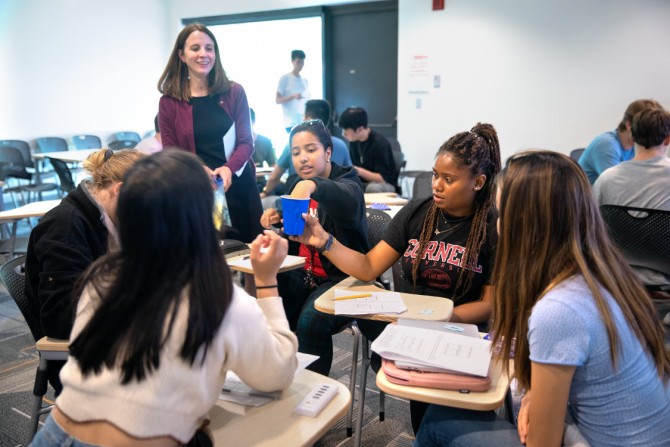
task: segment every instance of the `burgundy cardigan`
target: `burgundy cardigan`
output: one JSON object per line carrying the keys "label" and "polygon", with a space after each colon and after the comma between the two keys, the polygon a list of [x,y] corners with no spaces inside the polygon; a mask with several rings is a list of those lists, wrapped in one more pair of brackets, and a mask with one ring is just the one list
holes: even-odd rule
{"label": "burgundy cardigan", "polygon": [[[242,168],[244,164],[252,159],[253,151],[253,140],[251,131],[250,116],[247,98],[243,88],[240,84],[232,82],[229,91],[219,95],[219,104],[228,114],[234,122],[236,135],[236,142],[234,150],[224,166],[229,167],[233,173]],[[194,136],[192,107],[189,103],[163,94],[159,103],[159,127],[164,148],[175,147],[188,151],[195,154],[196,150]],[[255,170],[253,162],[251,162],[252,170]]]}

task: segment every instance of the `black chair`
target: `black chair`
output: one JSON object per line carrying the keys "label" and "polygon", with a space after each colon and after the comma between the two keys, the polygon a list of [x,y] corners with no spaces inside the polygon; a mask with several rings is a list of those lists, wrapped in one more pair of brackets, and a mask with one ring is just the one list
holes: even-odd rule
{"label": "black chair", "polygon": [[570,156],[573,160],[578,161],[585,149],[586,148],[579,148],[575,149],[570,152]]}
{"label": "black chair", "polygon": [[24,158],[25,166],[28,168],[33,168],[35,167],[30,148],[28,142],[21,140],[0,140],[0,147],[8,146],[13,147],[19,150]]}
{"label": "black chair", "polygon": [[76,135],[72,137],[72,141],[75,149],[79,150],[88,149],[97,149],[102,148],[102,144],[100,138],[94,135]]}
{"label": "black chair", "polygon": [[130,140],[114,140],[116,141],[111,141],[107,146],[113,150],[129,149],[133,148],[137,145],[138,141]]}
{"label": "black chair", "polygon": [[[36,151],[42,153],[57,152],[68,151],[69,147],[67,142],[65,139],[58,137],[42,137],[36,139]],[[53,174],[54,172],[48,168],[48,160],[41,159],[43,160],[38,160],[37,165],[38,175],[42,176],[44,174]]]}
{"label": "black chair", "polygon": [[[602,205],[600,209],[610,237],[622,252],[625,259],[632,267],[639,267],[656,271],[670,278],[670,211],[648,209],[611,205]],[[670,319],[670,304],[667,299],[654,299],[655,294],[662,295],[670,293],[670,284],[644,284],[652,297],[658,315],[664,322]]]}
{"label": "black chair", "polygon": [[59,179],[60,183],[60,193],[61,197],[67,194],[76,188],[73,178],[72,174],[66,162],[59,159],[47,157],[52,165]]}
{"label": "black chair", "polygon": [[[670,211],[611,205],[602,205],[600,209],[610,237],[623,253],[626,260],[631,266],[652,269],[670,277]],[[670,284],[658,286],[647,286],[648,289],[663,290],[670,290]]]}
{"label": "black chair", "polygon": [[401,171],[406,164],[402,150],[400,145],[397,139],[392,137],[386,137],[390,144],[391,145],[395,168],[396,188],[396,193],[402,194],[402,189],[399,181]]}
{"label": "black chair", "polygon": [[[24,204],[32,200],[32,194],[36,194],[40,200],[42,193],[57,189],[57,185],[53,183],[39,183],[33,182],[33,174],[27,171],[24,157],[20,150],[12,146],[4,145],[0,147],[0,165],[2,165],[0,176],[2,181],[8,181],[12,178],[16,180],[15,184],[4,188],[4,192],[9,192],[12,196],[15,207],[18,205],[14,195],[16,193],[20,193]],[[22,183],[23,180],[28,183]],[[29,196],[26,198],[26,192]]]}
{"label": "black chair", "polygon": [[141,141],[140,135],[136,132],[129,131],[126,131],[122,132],[116,132],[109,141],[121,141],[125,140],[132,141],[136,142],[136,143]]}
{"label": "black chair", "polygon": [[432,196],[432,183],[433,175],[431,171],[425,171],[418,174],[415,179],[413,187],[413,192],[412,199],[416,199],[425,198]]}
{"label": "black chair", "polygon": [[44,335],[40,322],[38,305],[30,301],[25,294],[25,276],[21,270],[25,263],[26,256],[24,255],[9,261],[0,268],[0,279],[17,305],[25,320],[35,341],[40,357],[40,361],[36,373],[33,391],[34,398],[30,416],[30,423],[26,445],[30,444],[37,430],[40,415],[48,413],[54,405],[43,405],[43,398],[48,388],[47,363],[55,360],[60,361],[67,360],[68,352],[68,341],[47,339]]}

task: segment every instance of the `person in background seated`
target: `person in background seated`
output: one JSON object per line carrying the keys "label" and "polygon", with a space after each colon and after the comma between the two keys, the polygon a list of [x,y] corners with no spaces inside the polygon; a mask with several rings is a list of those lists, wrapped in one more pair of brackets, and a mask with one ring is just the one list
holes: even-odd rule
{"label": "person in background seated", "polygon": [[[670,159],[665,155],[670,143],[670,112],[660,109],[645,109],[634,116],[631,127],[632,137],[635,143],[635,155],[633,159],[622,163],[607,170],[598,178],[593,186],[594,195],[600,205],[619,205],[670,211]],[[670,284],[670,278],[657,271],[641,268],[634,268],[644,285],[661,285]]]}
{"label": "person in background seated", "polygon": [[[68,339],[72,328],[76,298],[74,288],[82,273],[98,258],[108,252],[114,252],[120,248],[116,228],[118,223],[116,210],[119,191],[126,171],[145,155],[134,149],[114,151],[110,149],[101,149],[88,156],[82,167],[91,177],[83,181],[54,208],[44,215],[37,226],[31,231],[28,244],[25,268],[25,293],[29,301],[39,305],[39,319],[44,336],[60,339]],[[48,368],[49,381],[58,394],[62,388],[59,378],[59,372],[64,362],[49,361]]]}
{"label": "person in background seated", "polygon": [[[321,120],[311,120],[295,126],[290,133],[292,159],[297,175],[290,176],[287,182],[287,191],[291,197],[310,198],[309,214],[337,237],[341,244],[346,245],[353,252],[359,254],[368,250],[366,213],[362,187],[354,169],[350,167],[344,168],[331,161],[332,144],[330,134]],[[331,367],[333,351],[332,336],[343,328],[352,319],[321,313],[314,308],[314,300],[348,275],[330,262],[325,251],[312,245],[292,242],[289,247],[292,254],[306,257],[304,268],[278,274],[280,294],[285,297],[284,307],[292,329],[297,333],[300,352],[319,355],[318,359],[307,368],[324,375],[328,375]],[[260,223],[267,228],[280,222],[281,217],[275,208],[265,210]]]}
{"label": "person in background seated", "polygon": [[622,120],[615,130],[606,132],[596,137],[586,148],[579,159],[579,164],[586,174],[591,184],[595,182],[598,177],[603,171],[624,161],[632,159],[634,155],[633,148],[634,144],[631,133],[631,122],[633,117],[639,112],[647,108],[662,108],[658,101],[647,99],[641,99],[633,102],[627,107]]}
{"label": "person in background seated", "polygon": [[498,183],[499,235],[493,282],[500,286],[495,289],[492,344],[502,346],[493,355],[505,365],[514,351],[514,375],[526,393],[522,400],[517,427],[489,412],[430,406],[416,439],[415,446],[502,446],[555,447],[571,444],[569,437],[564,438],[565,421],[568,414],[574,420],[576,428],[591,446],[667,446],[670,438],[670,355],[664,345],[663,329],[641,284],[610,241],[586,176],[577,164],[567,156],[553,152],[541,151],[518,154],[509,159]]}
{"label": "person in background seated", "polygon": [[[253,160],[256,167],[273,167],[276,163],[276,156],[272,141],[268,137],[256,133],[255,129],[256,115],[254,109],[250,108],[251,123],[252,129],[252,133],[254,144]],[[264,175],[260,176],[257,175],[256,181],[259,192],[262,191],[266,183],[266,179]]]}
{"label": "person in background seated", "polygon": [[[261,197],[265,209],[273,207],[276,200],[283,192],[284,188],[280,184],[280,180],[284,173],[288,170],[289,176],[295,174],[295,170],[293,166],[290,144],[287,143],[270,176],[266,185],[261,192]],[[323,99],[308,100],[305,106],[304,121],[316,119],[322,120],[327,130],[330,122],[331,107],[328,101]],[[349,150],[343,140],[331,135],[331,139],[333,144],[331,156],[331,161],[341,167],[347,167],[352,166]]]}
{"label": "person in background seated", "polygon": [[255,129],[256,115],[254,109],[250,107],[250,111],[254,148],[253,159],[256,166],[264,166],[264,162],[268,166],[274,166],[276,163],[276,154],[271,140],[267,137],[256,133]]}
{"label": "person in background seated", "polygon": [[263,392],[287,389],[292,382],[297,364],[296,353],[297,342],[287,323],[277,289],[276,274],[287,252],[287,242],[269,231],[252,241],[250,257],[255,273],[257,298],[249,296],[233,282],[218,241],[212,218],[213,196],[211,182],[197,157],[184,151],[171,150],[157,153],[138,162],[126,175],[118,200],[120,251],[102,257],[86,272],[70,339],[70,355],[61,375],[64,388],[44,426],[33,439],[33,447],[83,445],[181,446],[188,442],[200,427],[207,424],[207,412],[216,403],[228,371],[233,371],[248,385]]}
{"label": "person in background seated", "polygon": [[151,136],[145,138],[134,147],[139,151],[144,153],[151,154],[162,150],[163,148],[161,136],[159,126],[158,119],[158,115],[156,115],[154,120],[155,134]]}
{"label": "person in background seated", "polygon": [[[456,134],[441,146],[437,152],[433,168],[432,197],[414,200],[401,209],[389,224],[381,241],[366,254],[352,250],[339,242],[339,237],[320,225],[318,221],[310,216],[306,216],[306,228],[303,235],[292,239],[324,251],[327,260],[345,273],[364,281],[373,281],[400,259],[403,273],[403,280],[395,285],[395,291],[445,297],[453,300],[455,305],[451,321],[486,325],[490,317],[493,288],[490,281],[497,237],[495,225],[496,214],[494,209],[493,180],[500,170],[500,150],[496,131],[491,125],[479,123],[469,131]],[[383,329],[386,323],[360,319],[357,323],[368,339],[373,341]],[[411,402],[413,428],[417,429],[426,404]]]}
{"label": "person in background seated", "polygon": [[397,174],[391,146],[385,137],[368,127],[368,117],[366,111],[359,107],[349,107],[340,115],[339,124],[345,139],[349,141],[349,149],[352,161],[364,186],[366,193],[396,192]]}
{"label": "person in background seated", "polygon": [[305,106],[305,102],[310,99],[309,85],[307,79],[301,76],[300,73],[304,67],[305,55],[304,51],[300,50],[293,50],[291,53],[292,71],[280,77],[277,88],[275,101],[282,106],[283,116],[283,123],[287,133],[290,132],[291,128],[301,122],[301,119],[304,114]]}
{"label": "person in background seated", "polygon": [[218,44],[213,33],[205,26],[199,23],[191,23],[184,27],[177,38],[165,69],[158,82],[159,90],[163,95],[159,103],[159,121],[164,147],[173,147],[197,154],[203,161],[203,167],[215,181],[218,177],[222,180],[232,224],[226,236],[249,244],[262,230],[258,222],[262,213],[262,207],[257,188],[255,166],[252,161],[253,143],[249,109],[246,94],[242,86],[228,78],[222,66]]}

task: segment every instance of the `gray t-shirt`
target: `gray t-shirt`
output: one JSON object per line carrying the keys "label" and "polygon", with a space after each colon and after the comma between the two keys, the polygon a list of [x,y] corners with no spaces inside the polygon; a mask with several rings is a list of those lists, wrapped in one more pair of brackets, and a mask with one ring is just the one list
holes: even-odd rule
{"label": "gray t-shirt", "polygon": [[534,307],[530,316],[528,336],[531,362],[547,364],[576,366],[569,393],[569,409],[583,435],[592,446],[667,446],[670,436],[670,386],[664,386],[657,373],[654,362],[629,327],[620,308],[608,292],[603,291],[612,314],[620,343],[616,368],[612,365],[609,342],[603,320],[583,276],[576,275],[560,283],[547,293]]}

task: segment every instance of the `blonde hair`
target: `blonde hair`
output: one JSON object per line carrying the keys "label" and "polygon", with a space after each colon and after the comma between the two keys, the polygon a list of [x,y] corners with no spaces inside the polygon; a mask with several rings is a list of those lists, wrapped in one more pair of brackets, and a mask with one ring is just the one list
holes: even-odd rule
{"label": "blonde hair", "polygon": [[83,163],[83,168],[91,175],[91,186],[95,189],[104,189],[114,183],[122,182],[125,174],[130,167],[137,161],[147,155],[134,149],[126,149],[115,151],[107,148],[103,148],[89,155]]}

